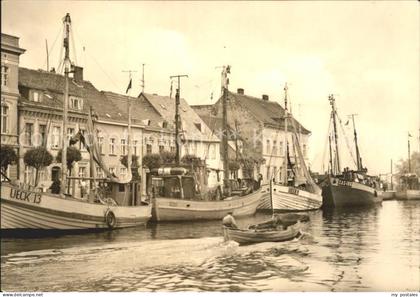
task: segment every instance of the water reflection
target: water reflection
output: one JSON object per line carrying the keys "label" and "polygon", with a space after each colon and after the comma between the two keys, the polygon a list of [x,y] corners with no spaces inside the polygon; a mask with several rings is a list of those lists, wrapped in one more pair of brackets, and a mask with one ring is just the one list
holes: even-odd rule
{"label": "water reflection", "polygon": [[[220,222],[208,221],[204,222],[162,223],[141,227],[89,234],[27,239],[2,238],[2,289],[24,291],[171,291],[359,291],[418,290],[420,283],[419,262],[420,226],[419,201],[387,201],[378,207],[354,209],[321,210],[308,213],[311,220],[304,230],[302,238],[280,243],[264,243],[240,247],[234,242],[223,243]],[[258,214],[252,217],[238,219],[238,224],[242,227],[267,219],[269,214]]]}

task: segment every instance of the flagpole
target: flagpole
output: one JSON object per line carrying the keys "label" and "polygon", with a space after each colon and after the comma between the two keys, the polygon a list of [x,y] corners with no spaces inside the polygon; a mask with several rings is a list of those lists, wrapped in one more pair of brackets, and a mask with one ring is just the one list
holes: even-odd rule
{"label": "flagpole", "polygon": [[411,136],[409,132],[408,134],[408,170],[409,172],[407,173],[411,173],[411,164],[410,149],[410,138]]}

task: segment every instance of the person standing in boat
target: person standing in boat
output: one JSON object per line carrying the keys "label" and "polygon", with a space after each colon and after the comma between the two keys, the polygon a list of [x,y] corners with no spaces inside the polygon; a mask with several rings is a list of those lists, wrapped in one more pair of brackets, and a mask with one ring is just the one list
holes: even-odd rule
{"label": "person standing in boat", "polygon": [[222,222],[223,226],[224,226],[231,229],[239,229],[233,216],[233,212],[231,211],[229,211],[227,215],[224,217]]}

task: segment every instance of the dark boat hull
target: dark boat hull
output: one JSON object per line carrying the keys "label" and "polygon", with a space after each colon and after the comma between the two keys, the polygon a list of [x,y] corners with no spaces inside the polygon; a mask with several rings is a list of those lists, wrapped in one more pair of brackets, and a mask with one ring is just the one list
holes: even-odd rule
{"label": "dark boat hull", "polygon": [[328,207],[338,207],[359,206],[372,205],[382,202],[382,196],[373,188],[361,183],[356,182],[344,181],[338,178],[330,177],[327,184],[323,186],[322,190],[323,202],[323,206]]}

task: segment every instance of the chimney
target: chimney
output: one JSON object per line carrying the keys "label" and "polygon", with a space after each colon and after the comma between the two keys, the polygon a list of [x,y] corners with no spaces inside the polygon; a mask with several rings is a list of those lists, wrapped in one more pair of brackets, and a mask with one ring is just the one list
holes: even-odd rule
{"label": "chimney", "polygon": [[268,101],[269,100],[269,96],[265,94],[262,95],[262,100]]}
{"label": "chimney", "polygon": [[74,72],[73,77],[76,82],[82,82],[83,80],[83,67],[78,66],[74,66]]}
{"label": "chimney", "polygon": [[238,88],[237,91],[238,94],[243,95],[244,95],[244,89],[242,88]]}

